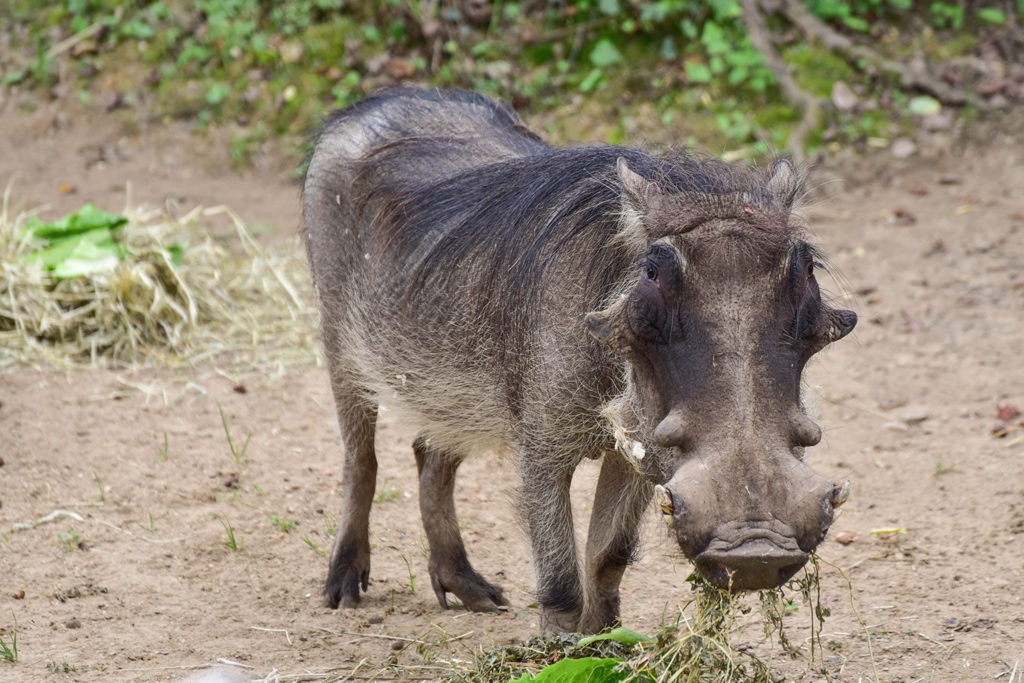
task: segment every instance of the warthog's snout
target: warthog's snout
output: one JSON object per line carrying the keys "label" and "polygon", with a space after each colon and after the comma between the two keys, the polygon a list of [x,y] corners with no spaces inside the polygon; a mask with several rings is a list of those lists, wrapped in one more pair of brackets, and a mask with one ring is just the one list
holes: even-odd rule
{"label": "warthog's snout", "polygon": [[833,512],[848,499],[851,483],[832,484],[816,477],[801,497],[776,499],[774,506],[768,498],[756,498],[761,505],[744,513],[735,507],[736,498],[722,494],[713,499],[706,493],[715,489],[695,478],[678,477],[666,485],[655,486],[655,498],[667,522],[674,531],[681,548],[708,582],[719,588],[733,590],[758,590],[775,588],[786,583],[807,563],[810,551],[822,541],[833,519]]}
{"label": "warthog's snout", "polygon": [[697,568],[708,581],[719,588],[738,590],[757,590],[774,588],[786,583],[806,562],[810,554],[801,551],[792,535],[786,536],[766,531],[749,535],[738,544],[716,537],[695,560]]}

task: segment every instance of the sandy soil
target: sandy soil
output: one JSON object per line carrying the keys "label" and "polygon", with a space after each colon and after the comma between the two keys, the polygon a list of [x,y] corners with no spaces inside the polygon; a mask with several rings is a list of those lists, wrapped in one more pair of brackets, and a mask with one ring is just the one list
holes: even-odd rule
{"label": "sandy soil", "polygon": [[[484,457],[464,467],[457,498],[469,551],[480,571],[504,585],[513,608],[499,615],[440,610],[429,587],[409,436],[387,422],[378,435],[381,465],[372,525],[374,553],[371,588],[360,610],[334,611],[321,607],[319,596],[339,493],[341,453],[325,371],[312,363],[280,377],[226,376],[211,368],[143,372],[9,370],[0,377],[0,638],[18,637],[19,662],[0,662],[0,681],[178,680],[206,673],[221,660],[224,673],[272,679],[435,679],[479,649],[524,639],[539,628],[527,545],[508,506],[512,469]],[[899,160],[884,155],[840,167],[831,194],[805,211],[837,271],[842,272],[862,322],[851,338],[820,355],[806,381],[827,436],[808,458],[819,471],[835,480],[852,479],[854,492],[819,554],[848,575],[826,566],[822,572],[823,600],[832,610],[822,633],[829,676],[836,681],[1005,681],[1024,669],[1024,422],[1010,408],[1024,406],[1024,147],[1012,131],[973,142],[966,150]],[[114,121],[23,113],[10,106],[0,113],[0,184],[17,174],[14,209],[50,204],[54,216],[90,200],[115,211],[124,205],[127,180],[132,201],[180,206],[229,203],[248,221],[287,236],[298,227],[298,191],[284,163],[268,163],[243,175],[227,169],[212,146],[176,130],[123,137]],[[648,632],[689,597],[689,564],[674,552],[652,509],[641,560],[624,578],[624,623]],[[587,465],[577,480],[576,510],[585,521],[595,468]],[[823,680],[775,649],[775,668],[796,680]],[[786,617],[792,639],[806,644],[807,606]],[[736,637],[769,656],[756,620]],[[250,439],[240,463],[231,454],[217,405],[222,406],[235,446]],[[849,546],[834,542],[837,531],[854,536]],[[229,527],[241,549],[227,548]]]}

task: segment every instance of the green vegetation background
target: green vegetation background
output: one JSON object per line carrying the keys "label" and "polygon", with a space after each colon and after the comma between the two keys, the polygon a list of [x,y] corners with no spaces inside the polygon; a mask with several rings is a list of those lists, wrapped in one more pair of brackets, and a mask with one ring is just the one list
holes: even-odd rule
{"label": "green vegetation background", "polygon": [[[233,155],[242,164],[259,144],[270,138],[292,139],[295,148],[327,110],[353,102],[373,89],[397,83],[473,89],[513,102],[560,139],[697,144],[713,152],[746,156],[784,147],[801,117],[801,107],[783,96],[761,53],[752,46],[740,0],[291,0],[62,0],[41,5],[37,0],[5,0],[0,15],[0,87],[52,90],[58,85],[81,105],[123,110],[126,119],[190,119],[200,129],[212,125],[230,128]],[[828,27],[899,62],[917,57],[935,65],[975,53],[984,42],[1020,29],[1024,0],[918,2],[907,0],[805,0],[806,8]],[[913,124],[915,115],[939,110],[942,103],[902,85],[899,76],[835,54],[788,25],[784,17],[765,11],[775,48],[803,90],[827,104],[837,81],[849,87],[862,107],[830,108],[805,143],[811,152],[828,144],[881,145]],[[957,114],[973,116],[971,106]]]}

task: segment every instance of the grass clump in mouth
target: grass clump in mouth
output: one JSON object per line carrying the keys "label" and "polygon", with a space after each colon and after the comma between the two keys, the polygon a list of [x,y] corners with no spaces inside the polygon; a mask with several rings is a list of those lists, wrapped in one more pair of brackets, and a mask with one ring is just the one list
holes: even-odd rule
{"label": "grass clump in mouth", "polygon": [[[129,207],[121,214],[109,214],[89,205],[60,220],[45,224],[29,212],[11,213],[9,186],[0,209],[0,367],[31,365],[123,367],[191,365],[206,359],[232,369],[249,368],[264,370],[285,365],[316,362],[316,310],[298,293],[310,291],[301,247],[292,243],[287,251],[273,251],[260,245],[238,216],[227,207],[197,208],[177,218],[159,210]],[[227,225],[227,230],[213,231],[213,224]]]}

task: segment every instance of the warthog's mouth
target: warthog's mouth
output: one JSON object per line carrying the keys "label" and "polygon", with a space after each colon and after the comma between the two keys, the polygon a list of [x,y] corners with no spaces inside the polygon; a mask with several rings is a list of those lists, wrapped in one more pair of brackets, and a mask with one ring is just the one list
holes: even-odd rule
{"label": "warthog's mouth", "polygon": [[719,588],[729,590],[758,590],[776,588],[791,579],[807,562],[809,555],[799,548],[794,538],[768,532],[760,532],[738,542],[728,543],[719,539],[713,539],[705,551],[699,554],[694,561],[698,569],[708,582]]}

